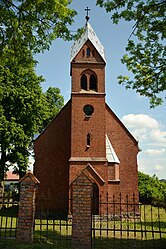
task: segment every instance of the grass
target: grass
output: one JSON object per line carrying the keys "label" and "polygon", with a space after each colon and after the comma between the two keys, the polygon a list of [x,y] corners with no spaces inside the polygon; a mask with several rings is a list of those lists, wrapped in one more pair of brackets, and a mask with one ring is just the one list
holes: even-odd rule
{"label": "grass", "polygon": [[[123,218],[123,220],[101,221],[97,221],[93,222],[93,229],[92,233],[93,239],[93,244],[96,249],[103,249],[124,248],[122,249],[144,248],[148,249],[155,248],[155,249],[166,248],[166,210],[162,208],[159,209],[155,207],[148,206],[144,206],[140,208],[141,214],[141,218],[134,219]],[[15,240],[11,239],[0,239],[0,249],[48,249],[52,248],[59,249],[71,249],[70,242],[71,244],[71,222],[62,221],[44,220],[40,221],[36,218],[35,223],[34,243],[30,245],[26,244],[18,244]],[[15,207],[11,208],[11,207],[5,210],[0,210],[0,237],[10,237],[14,236],[16,225],[16,221],[17,211]],[[10,228],[12,222],[13,230],[10,232]]]}
{"label": "grass", "polygon": [[[115,249],[113,248],[119,249],[123,248],[124,249],[131,249],[136,248],[145,249],[143,248],[149,249],[156,248],[154,249],[166,248],[166,240],[153,240],[141,241],[137,240],[127,239],[120,240],[116,238],[112,239],[105,239],[101,238],[103,239],[96,239],[95,244],[93,241],[93,248],[95,245],[95,249]],[[62,245],[62,246],[55,245],[46,243],[42,243],[35,242],[32,244],[21,243],[17,243],[15,239],[1,239],[0,242],[0,249],[73,249],[69,246],[67,247]]]}
{"label": "grass", "polygon": [[[54,246],[49,244],[43,244],[36,242],[32,243],[34,244],[21,243],[17,243],[15,239],[1,239],[0,242],[0,249],[51,249],[55,248]],[[55,249],[66,249],[66,247],[60,246],[59,246]],[[70,249],[69,247],[68,249]]]}

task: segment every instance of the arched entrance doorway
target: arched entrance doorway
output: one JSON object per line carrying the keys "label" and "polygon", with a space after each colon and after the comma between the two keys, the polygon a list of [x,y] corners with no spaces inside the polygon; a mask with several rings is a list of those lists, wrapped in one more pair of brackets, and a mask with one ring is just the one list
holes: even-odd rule
{"label": "arched entrance doorway", "polygon": [[92,205],[92,214],[94,215],[98,215],[99,213],[99,189],[96,183],[93,183],[93,190]]}

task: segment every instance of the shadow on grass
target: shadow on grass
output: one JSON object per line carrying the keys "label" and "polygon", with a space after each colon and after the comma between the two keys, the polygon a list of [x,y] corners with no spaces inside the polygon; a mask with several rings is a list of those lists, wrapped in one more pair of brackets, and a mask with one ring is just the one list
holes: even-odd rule
{"label": "shadow on grass", "polygon": [[17,239],[0,239],[0,249],[72,249],[69,245],[69,247],[61,245],[57,245],[46,242],[41,242],[34,240],[34,243],[30,244],[26,243],[19,243],[15,240]]}
{"label": "shadow on grass", "polygon": [[[104,239],[96,238],[96,239],[91,242],[93,242],[92,249],[132,249],[136,248],[145,249],[165,249],[166,247],[166,239],[158,240],[150,240],[144,241],[133,239],[118,239],[114,238],[108,239]],[[72,247],[68,245],[58,244],[52,243],[48,240],[44,241],[39,241],[36,237],[33,244],[21,243],[17,243],[16,240],[12,239],[1,239],[0,242],[0,248],[3,249],[72,249]],[[65,238],[62,239],[65,240]],[[65,237],[67,236],[62,236]]]}
{"label": "shadow on grass", "polygon": [[[61,233],[56,231],[49,231],[51,230],[45,231],[40,231],[36,230],[34,234],[34,241],[35,243],[39,243],[44,246],[48,246],[52,246],[52,248],[59,249],[72,249],[71,246],[71,235],[61,235]],[[44,248],[46,247],[42,247]]]}
{"label": "shadow on grass", "polygon": [[13,217],[18,217],[18,205],[16,205],[6,208],[2,208],[0,211],[0,216]]}
{"label": "shadow on grass", "polygon": [[146,240],[130,239],[126,239],[108,238],[97,238],[94,240],[93,238],[92,243],[92,248],[95,249],[132,249],[136,248],[145,249],[165,249],[166,247],[166,239],[160,239]]}
{"label": "shadow on grass", "polygon": [[[143,249],[165,249],[166,247],[166,238],[156,239],[150,239],[146,240],[146,238],[142,239],[136,239],[125,238],[127,239],[121,238],[102,238],[96,237],[98,238],[92,239],[92,248],[95,249],[132,249],[136,248]],[[72,249],[71,244],[71,236],[68,236],[62,235],[58,232],[49,231],[45,231],[39,232],[41,231],[36,231],[35,233],[35,237],[34,242],[40,242],[44,249],[48,247],[46,246],[52,245],[52,248],[59,249]]]}

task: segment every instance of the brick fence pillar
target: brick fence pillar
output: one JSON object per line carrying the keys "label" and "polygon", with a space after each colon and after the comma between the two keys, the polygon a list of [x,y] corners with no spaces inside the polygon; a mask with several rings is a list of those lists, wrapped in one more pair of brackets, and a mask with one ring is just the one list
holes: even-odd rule
{"label": "brick fence pillar", "polygon": [[18,221],[17,232],[16,237],[17,241],[22,242],[32,243],[33,241],[34,224],[35,206],[35,199],[37,186],[39,182],[35,176],[30,172],[28,172],[25,176],[20,179],[20,199],[18,217]]}
{"label": "brick fence pillar", "polygon": [[84,173],[80,173],[82,174],[73,182],[73,202],[72,223],[72,248],[75,249],[91,249],[92,245],[92,235],[91,237],[92,231],[92,226],[91,209],[92,189],[92,183]]}

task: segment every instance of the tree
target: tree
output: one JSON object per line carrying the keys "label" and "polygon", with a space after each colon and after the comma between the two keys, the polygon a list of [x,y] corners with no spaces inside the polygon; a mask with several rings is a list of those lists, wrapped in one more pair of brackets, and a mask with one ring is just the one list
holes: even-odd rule
{"label": "tree", "polygon": [[[12,165],[14,166],[14,172],[22,176],[26,170],[28,161],[30,147],[33,139],[34,134],[42,130],[48,123],[60,110],[64,104],[64,98],[60,95],[60,91],[58,88],[50,87],[44,94],[40,85],[43,80],[43,78],[36,75],[34,68],[35,63],[29,53],[29,51],[24,51],[25,59],[20,64],[20,58],[15,57],[12,50],[6,50],[2,58],[3,59],[0,68],[0,120],[0,146],[1,150],[0,167],[0,181],[3,180],[5,171]],[[27,54],[29,54],[29,60],[27,55]]]}
{"label": "tree", "polygon": [[124,84],[128,90],[130,88],[134,89],[141,95],[148,97],[150,102],[150,107],[155,107],[163,102],[162,92],[166,91],[166,48],[164,44],[164,40],[166,37],[166,28],[165,30],[166,22],[165,14],[166,10],[166,1],[162,0],[150,0],[146,1],[138,0],[129,0],[125,1],[117,0],[108,1],[102,0],[97,0],[97,4],[101,7],[105,8],[107,12],[112,12],[112,19],[114,24],[118,24],[121,19],[124,19],[126,21],[134,21],[134,24],[132,32],[129,37],[128,42],[126,50],[129,53],[124,55],[121,61],[126,65],[127,69],[133,73],[134,76],[132,80],[127,76],[120,75],[118,78],[120,84]]}
{"label": "tree", "polygon": [[166,183],[159,180],[155,175],[151,177],[151,176],[148,175],[141,172],[138,172],[139,191],[140,201],[140,202],[164,207],[166,202]]}
{"label": "tree", "polygon": [[42,89],[40,84],[43,80],[42,77],[38,77],[34,71],[34,63],[31,57],[28,60],[29,51],[24,50],[24,61],[20,62],[20,58],[14,56],[14,52],[10,49],[6,49],[6,50],[1,58],[2,59],[0,67],[0,141],[1,155],[0,162],[0,181],[3,180],[4,173],[10,165],[15,165],[16,162],[17,164],[16,168],[20,171],[25,171],[27,164],[27,159],[29,155],[28,150],[33,134],[37,132],[40,127],[45,116],[45,106],[44,102],[47,102],[43,96]]}
{"label": "tree", "polygon": [[40,85],[43,80],[43,78],[36,75],[35,70],[36,62],[33,57],[35,53],[41,52],[50,47],[52,41],[59,37],[68,40],[74,37],[68,28],[72,23],[76,12],[69,8],[70,1],[66,0],[51,0],[47,1],[41,0],[1,0],[0,3],[0,151],[0,182],[3,180],[5,172],[11,164],[15,166],[14,172],[21,174],[26,170],[27,166],[30,145],[32,141],[33,135],[43,128],[43,124],[49,120],[50,116],[49,112],[48,99],[43,93]]}
{"label": "tree", "polygon": [[76,14],[76,11],[72,10],[68,7],[70,1],[66,0],[51,0],[47,1],[41,0],[0,0],[0,24],[1,51],[5,46],[9,46],[9,44],[15,44],[21,42],[22,47],[25,47],[34,52],[40,52],[48,49],[52,41],[59,37],[65,39],[71,39],[71,33],[67,27],[72,24],[73,18]]}
{"label": "tree", "polygon": [[45,128],[50,121],[57,115],[64,105],[64,97],[61,95],[60,90],[59,88],[53,87],[49,87],[45,94],[44,94],[46,99],[47,109],[47,113],[48,115],[46,119],[44,121],[43,119],[43,124],[42,128]]}

